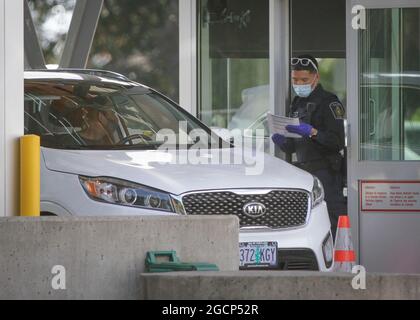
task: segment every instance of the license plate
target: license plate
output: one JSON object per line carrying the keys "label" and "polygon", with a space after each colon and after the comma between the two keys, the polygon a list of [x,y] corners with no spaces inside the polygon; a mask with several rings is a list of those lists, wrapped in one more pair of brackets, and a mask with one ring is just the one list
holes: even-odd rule
{"label": "license plate", "polygon": [[277,267],[277,242],[244,242],[239,244],[240,266],[241,269],[262,268],[273,268]]}

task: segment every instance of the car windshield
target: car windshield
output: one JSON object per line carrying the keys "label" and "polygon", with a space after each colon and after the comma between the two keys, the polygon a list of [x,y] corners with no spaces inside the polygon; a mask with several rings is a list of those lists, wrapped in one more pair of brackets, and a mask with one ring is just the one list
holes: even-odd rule
{"label": "car windshield", "polygon": [[[200,122],[169,100],[157,93],[141,86],[126,86],[99,83],[62,83],[38,81],[25,82],[25,134],[38,134],[41,138],[41,145],[45,147],[64,149],[155,149],[162,145],[179,148],[192,146],[198,142],[206,141],[206,146],[217,147],[230,147],[230,145],[211,135],[211,131]],[[191,131],[199,131],[199,140],[190,137]],[[162,138],[162,134],[172,134],[172,142],[168,143],[169,139]],[[186,137],[180,141],[179,136]]]}

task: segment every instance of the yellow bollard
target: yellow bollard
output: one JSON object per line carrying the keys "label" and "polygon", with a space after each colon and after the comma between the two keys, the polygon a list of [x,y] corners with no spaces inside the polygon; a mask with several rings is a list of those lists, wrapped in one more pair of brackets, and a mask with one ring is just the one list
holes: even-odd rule
{"label": "yellow bollard", "polygon": [[20,138],[20,215],[23,216],[35,217],[40,216],[40,137],[35,135],[27,135]]}

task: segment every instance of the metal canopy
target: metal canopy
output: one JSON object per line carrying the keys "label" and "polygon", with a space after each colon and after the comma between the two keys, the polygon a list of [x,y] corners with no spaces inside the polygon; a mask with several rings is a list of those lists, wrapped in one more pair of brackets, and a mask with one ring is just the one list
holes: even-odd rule
{"label": "metal canopy", "polygon": [[25,63],[25,69],[45,69],[45,62],[44,57],[38,38],[33,21],[27,1],[24,1],[24,41]]}
{"label": "metal canopy", "polygon": [[78,0],[75,7],[71,23],[62,57],[61,56],[60,68],[84,68],[86,67],[91,47],[99,18],[102,8],[103,0]]}
{"label": "metal canopy", "polygon": [[[62,56],[60,63],[60,68],[77,68],[82,69],[86,67],[91,47],[96,30],[97,25],[101,12],[103,4],[103,0],[77,0]],[[25,31],[25,47],[25,69],[45,69],[46,65],[43,52],[41,48],[27,1],[24,1]]]}

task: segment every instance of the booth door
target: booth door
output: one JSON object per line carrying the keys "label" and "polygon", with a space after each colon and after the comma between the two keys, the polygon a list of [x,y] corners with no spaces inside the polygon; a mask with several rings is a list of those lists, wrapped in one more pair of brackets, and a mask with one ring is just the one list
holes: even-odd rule
{"label": "booth door", "polygon": [[353,230],[360,264],[366,267],[368,272],[387,272],[420,273],[420,64],[420,0],[357,0],[347,2],[348,111],[348,192],[349,212],[353,225]]}

